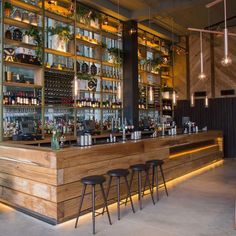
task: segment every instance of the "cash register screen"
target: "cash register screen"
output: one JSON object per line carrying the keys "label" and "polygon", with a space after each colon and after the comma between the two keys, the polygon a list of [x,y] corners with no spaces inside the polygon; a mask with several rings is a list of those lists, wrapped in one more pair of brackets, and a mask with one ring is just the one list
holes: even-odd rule
{"label": "cash register screen", "polygon": [[32,121],[22,121],[21,124],[21,130],[23,134],[31,134],[35,133],[34,122]]}

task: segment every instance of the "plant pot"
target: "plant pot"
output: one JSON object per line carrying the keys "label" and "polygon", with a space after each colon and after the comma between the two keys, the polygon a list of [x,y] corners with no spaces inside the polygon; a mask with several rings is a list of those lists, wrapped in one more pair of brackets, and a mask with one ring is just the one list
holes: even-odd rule
{"label": "plant pot", "polygon": [[11,9],[7,9],[9,8],[5,9],[4,10],[4,16],[9,18],[11,13]]}
{"label": "plant pot", "polygon": [[24,35],[22,39],[22,42],[28,44],[34,44],[34,38],[30,36],[26,35]]}
{"label": "plant pot", "polygon": [[67,44],[65,41],[65,40],[62,39],[58,36],[60,35],[53,35],[52,38],[52,49],[64,52],[66,52]]}

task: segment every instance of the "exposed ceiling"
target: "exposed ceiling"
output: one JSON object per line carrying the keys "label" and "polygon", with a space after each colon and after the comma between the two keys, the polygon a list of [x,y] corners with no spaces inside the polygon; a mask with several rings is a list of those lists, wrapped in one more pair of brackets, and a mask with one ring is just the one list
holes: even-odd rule
{"label": "exposed ceiling", "polygon": [[[170,38],[173,31],[177,35],[184,35],[188,34],[187,28],[190,27],[201,28],[205,28],[211,25],[214,25],[222,21],[224,17],[223,12],[223,2],[209,9],[204,6],[214,0],[84,0],[80,1],[91,5],[117,17],[118,7],[119,2],[119,13],[121,20],[136,19],[140,23],[156,30]],[[227,0],[227,18],[234,18],[229,21],[229,25],[236,25],[236,0]]]}

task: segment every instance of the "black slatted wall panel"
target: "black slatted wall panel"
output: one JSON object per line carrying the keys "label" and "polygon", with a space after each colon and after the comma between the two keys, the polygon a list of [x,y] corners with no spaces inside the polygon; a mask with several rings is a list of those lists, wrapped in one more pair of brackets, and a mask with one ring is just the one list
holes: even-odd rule
{"label": "black slatted wall panel", "polygon": [[182,121],[182,116],[190,116],[191,121],[195,121],[200,128],[207,126],[209,130],[222,130],[224,135],[224,152],[226,158],[236,158],[236,98],[218,98],[214,99],[209,99],[209,107],[207,108],[204,107],[204,100],[195,100],[195,107],[190,107],[190,102],[185,100],[181,101],[178,101],[178,104],[175,110],[175,119],[177,123],[178,127],[181,127]]}

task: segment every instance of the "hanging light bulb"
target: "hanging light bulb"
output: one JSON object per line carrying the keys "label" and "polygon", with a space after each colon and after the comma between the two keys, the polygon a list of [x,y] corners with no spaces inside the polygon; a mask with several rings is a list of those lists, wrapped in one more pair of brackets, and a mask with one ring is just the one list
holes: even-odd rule
{"label": "hanging light bulb", "polygon": [[195,103],[194,94],[191,94],[190,102],[190,106],[193,107],[195,106]]}
{"label": "hanging light bulb", "polygon": [[172,99],[173,101],[173,105],[176,106],[177,104],[177,98],[176,91],[173,91],[173,95]]}
{"label": "hanging light bulb", "polygon": [[76,100],[79,94],[79,81],[77,77],[78,76],[75,76],[73,82],[73,91],[74,99]]}
{"label": "hanging light bulb", "polygon": [[225,26],[224,31],[224,56],[222,60],[221,59],[221,64],[226,67],[232,64],[232,59],[229,57],[228,52],[228,34],[227,23],[227,19],[226,0],[224,0],[224,22]]}
{"label": "hanging light bulb", "polygon": [[122,90],[121,85],[121,83],[118,83],[117,90],[117,96],[118,100],[121,100],[122,95],[121,94]]}
{"label": "hanging light bulb", "polygon": [[200,75],[199,73],[198,78],[201,80],[205,80],[206,78],[206,74],[204,73],[203,60],[203,53],[202,38],[202,32],[200,32]]}
{"label": "hanging light bulb", "polygon": [[209,104],[208,96],[206,96],[205,99],[205,108],[208,108]]}
{"label": "hanging light bulb", "polygon": [[150,104],[152,104],[154,100],[153,88],[150,86],[149,89],[149,100]]}
{"label": "hanging light bulb", "polygon": [[104,21],[103,22],[104,25],[108,25],[109,23],[108,17],[105,17]]}

